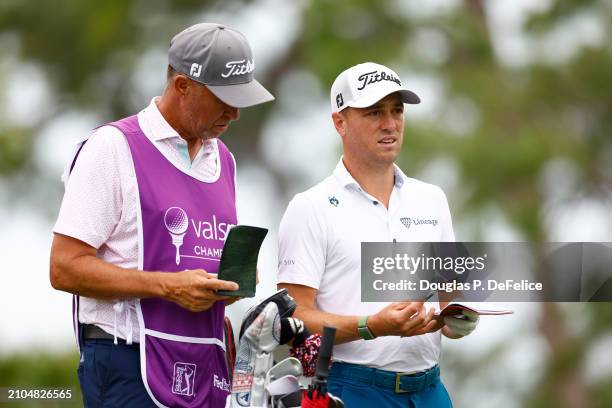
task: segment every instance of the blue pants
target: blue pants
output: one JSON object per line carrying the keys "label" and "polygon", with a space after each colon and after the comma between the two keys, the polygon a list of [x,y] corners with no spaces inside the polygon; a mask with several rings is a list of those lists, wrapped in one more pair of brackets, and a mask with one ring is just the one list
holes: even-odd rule
{"label": "blue pants", "polygon": [[[369,382],[351,375],[345,375],[346,371],[340,368],[360,368],[364,366],[343,363],[334,363],[329,373],[328,382],[328,391],[338,397],[344,402],[346,408],[363,407],[367,406],[371,407],[424,408],[452,408],[452,403],[448,393],[438,376],[433,382],[420,391],[398,393],[391,387],[382,385],[373,380]],[[370,369],[376,372],[381,370]]]}
{"label": "blue pants", "polygon": [[155,407],[143,384],[140,371],[140,357],[138,344],[128,345],[121,343],[114,345],[112,340],[94,340],[90,339],[84,341],[81,351],[81,361],[77,371],[85,408],[120,407]]}

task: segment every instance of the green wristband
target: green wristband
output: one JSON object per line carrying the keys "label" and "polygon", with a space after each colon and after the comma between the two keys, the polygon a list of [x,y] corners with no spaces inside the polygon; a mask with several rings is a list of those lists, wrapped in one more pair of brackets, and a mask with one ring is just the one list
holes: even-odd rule
{"label": "green wristband", "polygon": [[361,316],[358,321],[358,335],[365,340],[371,340],[376,338],[376,337],[369,329],[367,325],[367,321],[369,317],[370,316]]}

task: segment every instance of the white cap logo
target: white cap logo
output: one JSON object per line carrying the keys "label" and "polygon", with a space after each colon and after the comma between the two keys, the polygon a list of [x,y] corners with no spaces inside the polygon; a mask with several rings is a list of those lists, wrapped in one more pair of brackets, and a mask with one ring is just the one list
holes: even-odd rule
{"label": "white cap logo", "polygon": [[241,75],[248,74],[254,71],[255,67],[253,60],[243,60],[245,59],[237,61],[230,61],[226,63],[225,68],[227,68],[226,72],[221,74],[222,78],[227,78],[230,76],[237,76]]}
{"label": "white cap logo", "polygon": [[201,64],[193,63],[191,66],[190,71],[190,75],[196,77],[200,77],[202,68],[202,66]]}

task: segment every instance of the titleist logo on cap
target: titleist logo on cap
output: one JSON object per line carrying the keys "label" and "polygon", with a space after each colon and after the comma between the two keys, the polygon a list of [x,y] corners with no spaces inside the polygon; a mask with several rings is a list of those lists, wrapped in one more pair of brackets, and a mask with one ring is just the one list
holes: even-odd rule
{"label": "titleist logo on cap", "polygon": [[392,93],[398,93],[403,103],[415,104],[420,102],[419,97],[413,92],[403,87],[398,74],[391,69],[383,65],[371,62],[365,62],[348,68],[338,75],[332,85],[330,96],[331,108],[332,112],[339,112],[348,107],[361,108],[372,106],[378,101]]}
{"label": "titleist logo on cap", "polygon": [[362,90],[368,85],[382,81],[390,81],[394,82],[400,86],[401,86],[401,81],[395,76],[391,74],[383,72],[378,73],[378,71],[372,71],[363,74],[358,77],[358,80],[361,81],[361,86],[356,90]]}
{"label": "titleist logo on cap", "polygon": [[225,64],[225,68],[228,70],[220,75],[224,78],[228,78],[230,76],[235,76],[247,74],[253,72],[255,68],[254,60],[247,60],[243,59],[238,61],[230,61]]}

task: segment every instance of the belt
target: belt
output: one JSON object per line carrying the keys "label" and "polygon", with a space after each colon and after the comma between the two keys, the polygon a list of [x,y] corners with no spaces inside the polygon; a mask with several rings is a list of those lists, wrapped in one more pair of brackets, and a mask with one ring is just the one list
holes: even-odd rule
{"label": "belt", "polygon": [[109,340],[114,340],[114,336],[106,332],[97,326],[90,324],[83,324],[83,333],[84,339]]}
{"label": "belt", "polygon": [[438,381],[440,374],[440,367],[437,365],[425,371],[417,373],[398,373],[355,364],[334,362],[330,370],[330,376],[335,376],[358,381],[384,388],[393,389],[396,393],[417,392],[421,391],[434,384]]}

